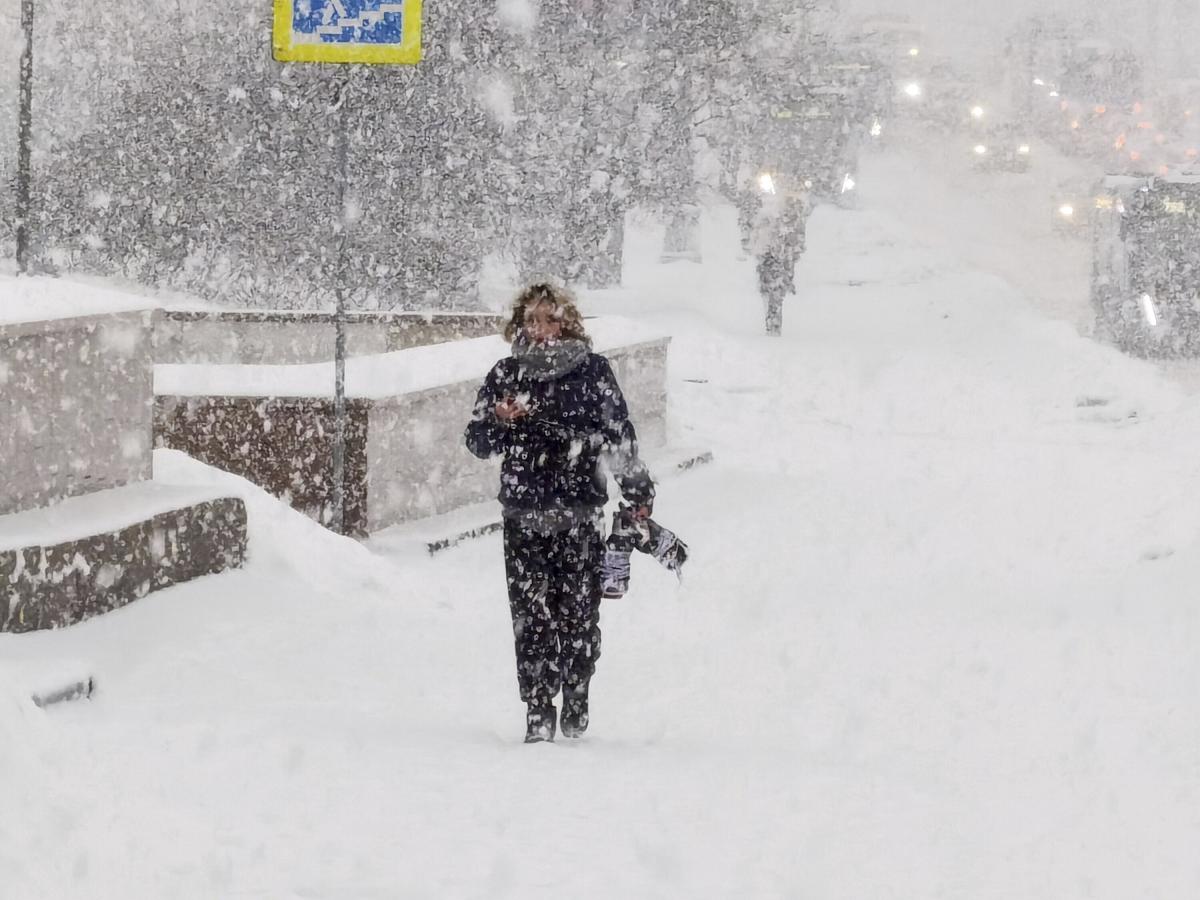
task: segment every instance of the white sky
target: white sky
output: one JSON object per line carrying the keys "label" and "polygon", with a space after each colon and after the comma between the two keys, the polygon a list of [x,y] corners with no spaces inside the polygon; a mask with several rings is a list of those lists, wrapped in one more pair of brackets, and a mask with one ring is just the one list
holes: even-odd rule
{"label": "white sky", "polygon": [[1145,57],[1152,56],[1156,48],[1161,58],[1175,61],[1176,65],[1191,65],[1189,49],[1200,39],[1200,4],[1192,0],[1007,0],[1003,3],[983,0],[841,0],[841,9],[846,16],[862,13],[903,15],[926,27],[934,50],[968,61],[974,56],[994,53],[1001,48],[1004,35],[1014,23],[1031,14],[1048,15],[1058,14],[1071,21],[1082,21],[1088,16],[1099,22],[1109,38],[1119,43],[1126,39]]}

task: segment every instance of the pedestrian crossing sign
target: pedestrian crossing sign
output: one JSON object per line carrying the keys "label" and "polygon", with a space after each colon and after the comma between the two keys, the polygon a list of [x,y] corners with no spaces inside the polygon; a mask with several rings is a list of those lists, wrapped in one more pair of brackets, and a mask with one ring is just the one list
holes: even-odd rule
{"label": "pedestrian crossing sign", "polygon": [[415,64],[421,60],[421,26],[422,0],[282,0],[275,0],[273,44],[275,59],[281,61],[333,63],[389,64]]}

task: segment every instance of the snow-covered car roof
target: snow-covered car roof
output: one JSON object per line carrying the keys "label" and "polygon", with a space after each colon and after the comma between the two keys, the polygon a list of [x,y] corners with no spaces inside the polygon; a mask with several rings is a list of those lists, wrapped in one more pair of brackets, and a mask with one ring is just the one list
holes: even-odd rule
{"label": "snow-covered car roof", "polygon": [[1104,177],[1102,184],[1105,189],[1114,191],[1147,189],[1151,189],[1160,184],[1189,186],[1200,185],[1200,168],[1180,168],[1163,175],[1146,176],[1109,174]]}

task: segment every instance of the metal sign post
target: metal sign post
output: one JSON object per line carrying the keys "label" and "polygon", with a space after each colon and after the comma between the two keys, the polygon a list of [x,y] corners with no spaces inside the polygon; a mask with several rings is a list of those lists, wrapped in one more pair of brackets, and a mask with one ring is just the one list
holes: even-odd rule
{"label": "metal sign post", "polygon": [[345,370],[346,253],[349,229],[351,224],[347,209],[347,195],[350,124],[348,111],[351,74],[347,73],[340,82],[334,108],[337,112],[337,156],[338,202],[336,226],[340,228],[335,266],[335,355],[334,434],[332,465],[331,527],[339,534],[344,534],[345,439],[346,425]]}
{"label": "metal sign post", "polygon": [[24,41],[24,47],[20,58],[19,81],[19,96],[15,220],[16,263],[18,274],[28,274],[29,238],[29,224],[31,208],[31,155],[34,33],[34,0],[21,0],[21,25]]}
{"label": "metal sign post", "polygon": [[[417,64],[421,58],[421,0],[275,0],[273,45],[275,59],[284,62],[359,64]],[[331,119],[337,129],[337,208],[333,225],[338,234],[335,285],[335,333],[334,436],[332,457],[331,528],[338,533],[345,534],[344,512],[346,439],[345,361],[346,265],[348,231],[351,224],[347,209],[349,171],[350,93],[353,70],[341,73],[336,98],[329,111],[339,113]]]}

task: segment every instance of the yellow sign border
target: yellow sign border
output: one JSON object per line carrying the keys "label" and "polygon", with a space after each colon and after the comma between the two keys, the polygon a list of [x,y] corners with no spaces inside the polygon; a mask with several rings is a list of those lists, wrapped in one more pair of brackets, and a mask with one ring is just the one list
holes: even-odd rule
{"label": "yellow sign border", "polygon": [[377,64],[415,64],[421,62],[422,12],[422,0],[404,0],[402,44],[394,45],[373,45],[330,42],[293,42],[293,0],[274,0],[273,53],[277,61],[290,62]]}

